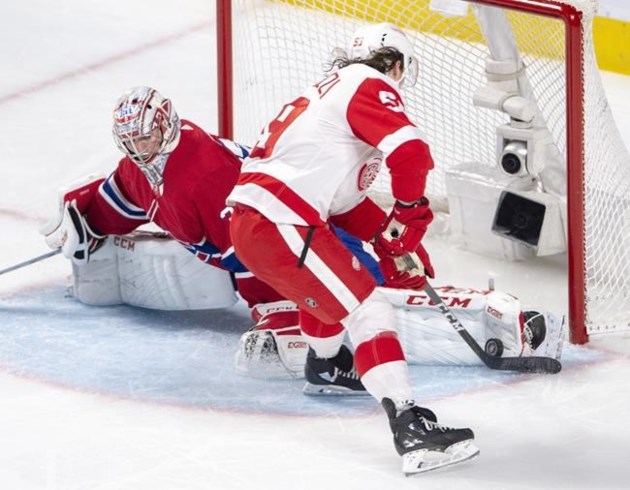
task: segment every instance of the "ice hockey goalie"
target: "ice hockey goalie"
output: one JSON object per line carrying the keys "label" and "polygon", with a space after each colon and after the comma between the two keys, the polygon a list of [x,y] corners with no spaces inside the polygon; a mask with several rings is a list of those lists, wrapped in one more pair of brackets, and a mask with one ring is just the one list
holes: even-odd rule
{"label": "ice hockey goalie", "polygon": [[[73,266],[73,289],[76,299],[90,305],[126,304],[162,310],[212,309],[230,307],[238,301],[228,272],[201,263],[165,234],[145,232],[122,236],[110,236],[87,264]],[[518,298],[503,292],[487,290],[483,291],[450,287],[437,288],[438,293],[479,344],[490,354],[498,356],[544,356],[560,358],[564,333],[564,324],[549,312],[524,311]],[[236,354],[236,371],[241,374],[262,377],[302,377],[307,347],[300,335],[299,326],[295,325],[294,304],[286,300],[252,309],[252,316],[257,324],[242,335]],[[477,365],[481,362],[422,291],[381,288],[395,308],[398,334],[409,362],[417,364],[456,365]],[[199,280],[210,287],[198,288]]]}

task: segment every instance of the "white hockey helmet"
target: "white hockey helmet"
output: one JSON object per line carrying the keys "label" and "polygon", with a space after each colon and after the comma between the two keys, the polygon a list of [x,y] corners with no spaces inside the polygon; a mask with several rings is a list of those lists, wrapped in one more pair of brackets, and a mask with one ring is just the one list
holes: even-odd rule
{"label": "white hockey helmet", "polygon": [[[113,137],[120,150],[128,156],[139,166],[145,166],[153,161],[156,156],[172,152],[178,144],[180,135],[180,120],[169,99],[164,98],[161,94],[151,87],[134,87],[125,92],[117,102],[113,114]],[[150,137],[156,128],[160,130],[162,140],[158,147],[151,151],[140,151],[137,144],[142,139]]]}
{"label": "white hockey helmet", "polygon": [[412,43],[401,29],[390,23],[381,23],[379,24],[371,24],[360,27],[354,34],[348,53],[350,59],[368,59],[374,51],[387,47],[396,48],[403,56],[404,61],[403,68],[403,78],[400,82],[401,85],[412,86],[416,84],[418,73],[418,62],[414,52],[414,48]]}

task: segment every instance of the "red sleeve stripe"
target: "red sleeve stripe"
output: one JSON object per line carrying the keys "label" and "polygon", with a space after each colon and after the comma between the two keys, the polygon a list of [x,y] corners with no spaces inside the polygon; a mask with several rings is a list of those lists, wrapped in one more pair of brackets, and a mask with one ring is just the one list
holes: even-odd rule
{"label": "red sleeve stripe", "polygon": [[264,189],[290,209],[309,225],[317,226],[321,226],[325,224],[321,218],[317,210],[292,190],[283,182],[269,175],[257,172],[249,172],[240,174],[237,185],[253,184]]}
{"label": "red sleeve stripe", "polygon": [[361,344],[356,348],[354,361],[357,371],[361,377],[371,369],[379,365],[391,362],[405,360],[405,357],[401,345],[395,332],[384,332]]}

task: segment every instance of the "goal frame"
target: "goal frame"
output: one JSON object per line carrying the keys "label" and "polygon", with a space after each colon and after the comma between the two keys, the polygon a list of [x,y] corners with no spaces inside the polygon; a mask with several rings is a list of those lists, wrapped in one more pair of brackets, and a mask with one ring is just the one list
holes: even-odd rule
{"label": "goal frame", "polygon": [[[586,275],[585,252],[584,179],[584,125],[583,40],[583,14],[571,5],[551,0],[469,0],[469,3],[501,8],[553,18],[561,20],[565,26],[566,90],[566,123],[567,199],[567,232],[568,314],[570,342],[577,344],[589,342],[586,323]],[[234,132],[233,90],[232,19],[232,0],[216,0],[217,98],[219,136],[233,140]]]}

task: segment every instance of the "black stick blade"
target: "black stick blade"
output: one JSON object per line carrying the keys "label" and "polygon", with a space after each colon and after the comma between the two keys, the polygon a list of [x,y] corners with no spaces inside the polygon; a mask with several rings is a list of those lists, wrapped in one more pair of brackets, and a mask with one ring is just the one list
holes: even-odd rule
{"label": "black stick blade", "polygon": [[505,370],[528,373],[533,373],[556,374],[560,372],[562,368],[561,362],[556,359],[548,357],[513,357],[499,358],[488,356],[483,360],[489,368],[500,370]]}

